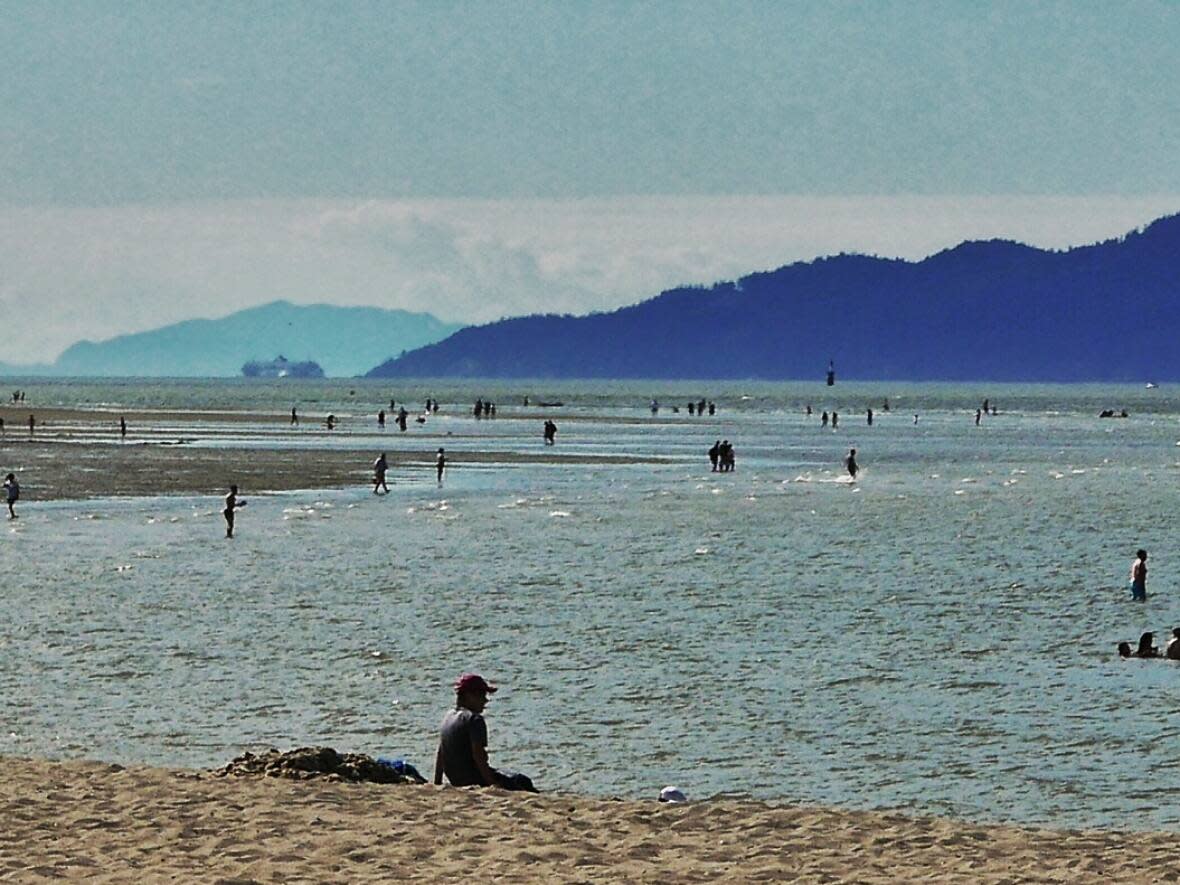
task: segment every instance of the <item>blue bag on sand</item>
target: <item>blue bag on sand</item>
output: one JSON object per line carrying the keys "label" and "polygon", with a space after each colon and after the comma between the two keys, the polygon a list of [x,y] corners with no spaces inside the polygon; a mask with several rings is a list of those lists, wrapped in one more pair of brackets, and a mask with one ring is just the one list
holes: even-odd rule
{"label": "blue bag on sand", "polygon": [[426,780],[413,765],[400,758],[390,759],[386,757],[378,757],[376,761],[380,764],[391,768],[398,774],[409,778],[417,783],[426,783]]}

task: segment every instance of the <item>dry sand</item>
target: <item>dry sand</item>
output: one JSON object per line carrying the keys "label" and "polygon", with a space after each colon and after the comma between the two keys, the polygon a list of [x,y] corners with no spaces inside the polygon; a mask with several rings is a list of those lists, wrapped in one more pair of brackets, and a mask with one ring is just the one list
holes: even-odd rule
{"label": "dry sand", "polygon": [[77,762],[62,763],[5,759],[0,792],[0,880],[22,883],[75,878],[101,882],[387,882],[391,881],[634,882],[1047,882],[1180,881],[1180,836],[1035,830],[874,813],[773,806],[750,801],[717,800],[678,805],[484,790],[263,779],[216,778],[207,773]]}

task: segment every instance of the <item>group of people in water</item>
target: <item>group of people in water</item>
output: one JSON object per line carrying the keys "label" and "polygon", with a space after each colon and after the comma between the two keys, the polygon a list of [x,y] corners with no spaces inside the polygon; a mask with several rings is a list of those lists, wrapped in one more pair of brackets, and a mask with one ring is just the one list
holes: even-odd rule
{"label": "group of people in water", "polygon": [[1133,650],[1129,642],[1123,641],[1118,644],[1118,652],[1121,658],[1164,658],[1172,660],[1180,660],[1180,626],[1172,629],[1172,636],[1169,640],[1163,652],[1154,644],[1154,632],[1144,632],[1140,637],[1137,648]]}

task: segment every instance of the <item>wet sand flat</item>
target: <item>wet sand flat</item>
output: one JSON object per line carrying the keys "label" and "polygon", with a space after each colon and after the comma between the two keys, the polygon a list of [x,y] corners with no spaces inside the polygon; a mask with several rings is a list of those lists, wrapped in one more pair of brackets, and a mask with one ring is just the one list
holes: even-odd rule
{"label": "wet sand flat", "polygon": [[89,881],[282,882],[463,881],[477,871],[480,880],[535,882],[896,882],[923,881],[967,883],[1177,881],[1180,840],[1172,834],[1059,831],[961,823],[957,821],[724,800],[677,805],[553,795],[534,796],[489,790],[215,777],[205,772],[5,758],[0,791],[0,880],[26,882],[84,879]]}
{"label": "wet sand flat", "polygon": [[[231,482],[250,492],[319,488],[339,488],[369,483],[372,462],[379,450],[386,451],[390,470],[421,469],[424,476],[432,476],[436,448],[473,440],[465,435],[443,435],[434,428],[401,434],[394,428],[381,440],[353,438],[347,420],[334,432],[309,419],[292,428],[286,416],[249,412],[199,412],[169,411],[128,413],[129,432],[125,441],[118,437],[119,414],[79,409],[16,409],[9,407],[0,410],[6,426],[0,444],[4,469],[17,471],[25,502],[116,496],[147,496],[167,494],[222,494]],[[495,450],[495,440],[480,439],[478,449],[448,449],[449,469],[461,469],[463,464],[611,464],[659,463],[664,459],[624,454],[589,454],[539,447],[534,451]],[[244,438],[254,436],[260,427],[269,433],[265,444],[243,445]],[[358,426],[371,431],[373,419],[355,420]],[[38,416],[32,434],[26,423],[29,413]]]}

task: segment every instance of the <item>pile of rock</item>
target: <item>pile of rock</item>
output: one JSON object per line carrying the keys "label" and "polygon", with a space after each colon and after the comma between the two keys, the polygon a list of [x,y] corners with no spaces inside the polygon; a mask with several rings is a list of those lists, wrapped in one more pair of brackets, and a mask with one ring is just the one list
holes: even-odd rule
{"label": "pile of rock", "polygon": [[371,782],[385,784],[422,782],[413,776],[405,768],[383,761],[378,761],[367,755],[354,753],[341,754],[329,747],[305,747],[282,752],[273,748],[259,754],[248,752],[242,754],[223,767],[212,772],[216,776],[283,777],[297,779],[321,778],[336,782]]}

